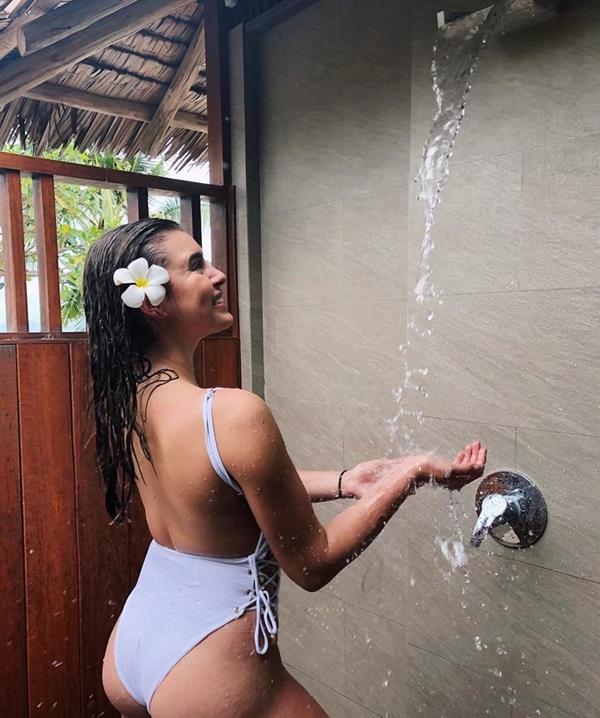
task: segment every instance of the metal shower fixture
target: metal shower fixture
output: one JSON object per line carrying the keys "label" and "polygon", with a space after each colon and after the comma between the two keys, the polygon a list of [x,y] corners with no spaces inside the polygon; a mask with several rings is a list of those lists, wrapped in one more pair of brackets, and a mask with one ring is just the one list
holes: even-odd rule
{"label": "metal shower fixture", "polygon": [[[559,0],[514,0],[506,12],[492,35],[501,35],[552,20],[558,17],[563,3]],[[461,11],[441,11],[437,13],[437,19],[438,29],[450,29],[458,31],[463,27],[467,30],[484,21],[492,7],[490,6],[475,12]]]}

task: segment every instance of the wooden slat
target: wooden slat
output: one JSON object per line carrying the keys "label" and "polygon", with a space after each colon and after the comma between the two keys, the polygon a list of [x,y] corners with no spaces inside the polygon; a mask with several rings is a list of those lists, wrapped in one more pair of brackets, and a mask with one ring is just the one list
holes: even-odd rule
{"label": "wooden slat", "polygon": [[141,28],[166,15],[181,6],[189,4],[189,0],[137,0],[136,2],[107,16],[64,38],[56,45],[50,45],[30,54],[0,66],[0,105],[4,105],[20,96],[27,90],[59,74],[67,68]]}
{"label": "wooden slat", "polygon": [[46,175],[33,175],[33,198],[36,234],[36,243],[38,259],[39,292],[40,310],[40,323],[42,331],[60,331],[62,327],[60,297],[55,202],[54,181],[52,176]]}
{"label": "wooden slat", "polygon": [[110,526],[110,518],[105,508],[103,484],[95,462],[95,424],[92,408],[88,417],[86,409],[92,393],[91,378],[89,368],[89,342],[70,343],[71,383],[71,409],[73,432],[73,451],[75,471],[75,513],[77,525],[78,573],[80,598],[79,609],[81,668],[80,676],[82,704],[79,715],[85,718],[118,716],[108,701],[102,687],[102,663],[108,638],[129,593],[128,562],[129,524]]}
{"label": "wooden slat", "polygon": [[202,349],[203,345],[203,341],[200,341],[197,346],[193,356],[193,360],[194,374],[196,380],[200,386],[203,386],[204,377],[203,376],[203,353]]}
{"label": "wooden slat", "polygon": [[0,172],[0,221],[2,225],[5,287],[5,295],[7,326],[7,331],[28,331],[28,323],[24,239],[21,184],[19,171],[8,171]]}
{"label": "wooden slat", "polygon": [[211,337],[202,340],[202,386],[207,387],[222,386],[236,388],[241,388],[241,370],[240,347],[239,339],[229,337],[217,338]]}
{"label": "wooden slat", "polygon": [[[230,283],[228,258],[227,235],[227,210],[226,205],[222,204],[211,203],[210,210],[210,228],[211,250],[211,263],[227,275],[226,291],[227,293],[227,305],[229,310],[230,304]],[[232,336],[232,325],[214,335],[216,337],[227,337]]]}
{"label": "wooden slat", "polygon": [[70,407],[69,354],[66,344],[18,344],[17,358],[20,410],[21,450],[25,539],[25,567],[27,602],[27,622],[29,701],[32,710],[45,708],[48,715],[77,716],[80,708],[79,622],[74,480]]}
{"label": "wooden slat", "polygon": [[128,222],[133,222],[150,217],[149,216],[148,191],[147,187],[141,187],[137,188],[127,188],[127,208]]}
{"label": "wooden slat", "polygon": [[186,232],[196,239],[199,244],[202,243],[201,208],[201,198],[196,194],[191,196],[182,196],[180,200],[180,223],[185,232]]}
{"label": "wooden slat", "polygon": [[16,342],[20,343],[29,343],[52,342],[58,340],[62,342],[67,340],[72,341],[88,341],[88,337],[86,332],[54,332],[50,333],[32,332],[7,332],[5,333],[0,333],[0,345],[5,344],[11,344]]}
{"label": "wooden slat", "polygon": [[145,187],[158,193],[191,195],[196,194],[207,197],[211,197],[221,201],[225,201],[227,189],[220,185],[199,183],[165,177],[109,169],[87,165],[50,160],[27,156],[0,152],[0,172],[4,170],[18,170],[26,174],[46,174],[54,176],[55,181],[78,181],[83,184],[92,184],[102,186],[109,186],[118,185],[128,187]]}
{"label": "wooden slat", "polygon": [[160,148],[163,137],[170,126],[175,116],[197,75],[198,67],[204,58],[205,52],[205,33],[203,23],[200,23],[182,59],[151,120],[143,130],[139,142],[144,151],[150,155],[155,155]]}
{"label": "wooden slat", "polygon": [[[156,107],[132,100],[95,94],[65,85],[46,82],[27,91],[24,95],[30,98],[48,102],[52,102],[108,115],[149,122],[156,111]],[[170,126],[186,128],[198,132],[206,133],[208,128],[206,116],[179,110],[170,121]]]}
{"label": "wooden slat", "polygon": [[130,508],[131,523],[129,526],[129,591],[131,591],[136,583],[150,542],[152,538],[147,525],[144,508],[137,489]]}
{"label": "wooden slat", "polygon": [[28,716],[27,675],[27,652],[23,533],[19,443],[19,423],[16,359],[16,347],[12,345],[0,346],[0,475],[2,479],[2,499],[0,506],[0,583],[1,588],[0,609],[2,633],[0,643],[0,662],[2,678],[0,682],[0,716]]}
{"label": "wooden slat", "polygon": [[41,17],[33,20],[20,28],[17,39],[17,46],[21,55],[25,55],[57,42],[83,29],[93,23],[133,3],[136,0],[95,0],[91,3],[87,0],[71,0],[66,8],[65,5],[47,12]]}

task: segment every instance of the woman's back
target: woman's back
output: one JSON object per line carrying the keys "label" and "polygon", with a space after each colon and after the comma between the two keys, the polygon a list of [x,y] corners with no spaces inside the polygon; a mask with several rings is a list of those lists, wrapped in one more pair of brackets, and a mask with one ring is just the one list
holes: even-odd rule
{"label": "woman's back", "polygon": [[[140,413],[145,420],[143,427],[149,444],[156,473],[142,452],[136,434],[134,442],[144,481],[137,481],[136,486],[145,509],[147,523],[151,534],[158,543],[183,552],[219,556],[241,556],[250,554],[255,548],[260,532],[246,500],[219,477],[209,457],[209,449],[206,443],[203,407],[208,390],[177,379],[160,386],[147,399],[141,389]],[[228,429],[227,413],[230,405],[240,390],[220,387],[214,392],[211,415],[220,456],[230,455],[241,437],[234,437]],[[252,441],[250,437],[243,437],[243,441]]]}

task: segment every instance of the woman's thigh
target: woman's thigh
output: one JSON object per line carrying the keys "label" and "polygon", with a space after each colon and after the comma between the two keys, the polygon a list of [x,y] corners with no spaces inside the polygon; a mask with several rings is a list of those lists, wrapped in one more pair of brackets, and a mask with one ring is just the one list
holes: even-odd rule
{"label": "woman's thigh", "polygon": [[285,669],[276,643],[272,644],[265,655],[257,654],[254,647],[255,612],[251,611],[213,632],[186,654],[170,671],[156,690],[150,704],[151,718],[258,718],[305,718],[328,718],[322,708]]}

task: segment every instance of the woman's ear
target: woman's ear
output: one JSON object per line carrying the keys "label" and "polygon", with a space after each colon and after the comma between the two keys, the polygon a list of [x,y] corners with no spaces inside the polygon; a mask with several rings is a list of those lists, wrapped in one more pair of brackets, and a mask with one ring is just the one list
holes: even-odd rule
{"label": "woman's ear", "polygon": [[139,309],[146,318],[151,319],[165,318],[169,315],[163,307],[162,302],[157,306],[153,306],[146,295],[142,304]]}

